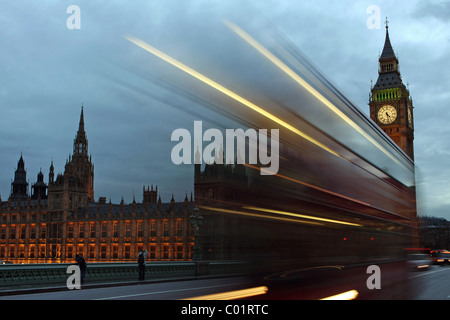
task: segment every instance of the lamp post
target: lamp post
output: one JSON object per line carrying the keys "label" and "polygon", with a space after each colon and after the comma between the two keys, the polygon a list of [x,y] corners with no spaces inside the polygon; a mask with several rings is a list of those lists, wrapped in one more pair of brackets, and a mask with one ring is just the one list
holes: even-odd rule
{"label": "lamp post", "polygon": [[193,208],[193,213],[190,217],[190,222],[193,228],[194,234],[193,233],[194,238],[193,259],[193,261],[197,261],[200,260],[200,248],[198,242],[199,233],[199,229],[203,224],[203,218],[199,213],[200,210],[197,208]]}

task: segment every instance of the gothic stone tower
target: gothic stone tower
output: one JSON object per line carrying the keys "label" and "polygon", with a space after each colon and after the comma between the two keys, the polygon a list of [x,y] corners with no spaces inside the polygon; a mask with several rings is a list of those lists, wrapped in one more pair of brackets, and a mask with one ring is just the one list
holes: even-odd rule
{"label": "gothic stone tower", "polygon": [[50,209],[72,211],[76,207],[84,206],[89,202],[94,202],[94,168],[91,157],[88,154],[88,143],[84,127],[84,113],[82,107],[78,131],[74,140],[73,154],[66,163],[64,174],[59,174],[54,181],[54,173],[53,162],[50,168],[48,196]]}
{"label": "gothic stone tower", "polygon": [[25,202],[28,197],[28,184],[26,176],[25,164],[22,155],[21,156],[18,162],[17,168],[15,172],[15,175],[14,180],[11,185],[11,194],[10,198],[12,201],[16,201],[19,199]]}
{"label": "gothic stone tower", "polygon": [[386,22],[386,37],[384,47],[381,55],[379,59],[379,75],[376,84],[371,88],[371,92],[369,105],[370,109],[370,116],[389,137],[414,161],[414,155],[413,142],[414,138],[413,115],[413,106],[409,91],[405,86],[402,81],[399,68],[399,62],[390,43],[387,20]]}

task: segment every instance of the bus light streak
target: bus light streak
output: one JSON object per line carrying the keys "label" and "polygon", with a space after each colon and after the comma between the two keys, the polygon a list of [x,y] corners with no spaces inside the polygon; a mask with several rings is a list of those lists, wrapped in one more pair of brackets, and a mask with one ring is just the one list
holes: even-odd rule
{"label": "bus light streak", "polygon": [[342,157],[341,155],[303,132],[286,122],[260,107],[214,81],[200,73],[152,46],[137,38],[130,36],[125,36],[126,39],[150,53],[156,56],[190,75],[240,103],[255,111],[282,126],[298,135],[314,144],[338,157]]}
{"label": "bus light streak", "polygon": [[308,221],[304,221],[295,219],[278,217],[253,213],[242,211],[211,207],[207,206],[199,206],[199,208],[212,211],[227,213],[235,214],[253,217],[263,218],[289,222],[300,223],[318,225],[324,225],[321,223]]}
{"label": "bus light streak", "polygon": [[296,73],[273,54],[264,47],[243,30],[232,22],[225,20],[224,23],[244,40],[252,46],[264,56],[305,89],[347,123],[353,128],[367,139],[390,158],[398,164],[403,165],[393,155],[370,136],[352,120],[327,99]]}
{"label": "bus light streak", "polygon": [[243,207],[246,209],[259,211],[278,214],[285,215],[302,218],[307,219],[315,220],[332,223],[348,225],[353,226],[357,226],[359,227],[363,225],[359,224],[342,221],[324,218],[306,215],[295,213],[289,212],[270,209],[254,207],[248,206],[250,207]]}

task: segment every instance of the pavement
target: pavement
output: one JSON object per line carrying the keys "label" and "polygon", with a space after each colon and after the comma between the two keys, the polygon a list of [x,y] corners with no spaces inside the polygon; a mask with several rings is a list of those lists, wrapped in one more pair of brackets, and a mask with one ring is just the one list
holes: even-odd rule
{"label": "pavement", "polygon": [[[129,279],[121,280],[93,280],[91,281],[87,280],[81,284],[81,289],[102,288],[106,287],[125,286],[143,284],[150,284],[166,282],[183,281],[203,279],[223,277],[227,277],[229,276],[205,275],[203,276],[177,277],[157,278],[153,278],[142,281]],[[41,293],[45,292],[66,291],[68,290],[65,280],[63,282],[27,284],[0,286],[0,296],[18,295],[25,294]]]}

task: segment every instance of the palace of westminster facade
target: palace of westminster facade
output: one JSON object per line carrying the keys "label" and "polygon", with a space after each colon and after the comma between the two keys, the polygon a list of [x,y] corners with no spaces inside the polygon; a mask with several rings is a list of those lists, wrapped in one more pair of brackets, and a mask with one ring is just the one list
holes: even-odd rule
{"label": "palace of westminster facade", "polygon": [[7,261],[15,263],[48,263],[52,262],[73,263],[76,254],[82,254],[88,262],[111,262],[136,261],[138,252],[143,249],[149,250],[148,260],[188,260],[192,259],[194,241],[192,229],[189,219],[194,207],[193,201],[187,197],[181,202],[175,202],[173,198],[170,203],[162,203],[157,188],[143,186],[143,203],[124,204],[123,199],[120,204],[107,203],[104,197],[94,200],[94,168],[91,158],[88,154],[88,142],[84,128],[84,117],[82,108],[79,127],[74,143],[73,154],[66,163],[64,173],[55,177],[53,163],[50,165],[48,186],[44,181],[43,173],[39,172],[36,183],[32,185],[30,196],[23,157],[20,157],[11,188],[11,195],[7,201],[0,200],[0,261]]}

